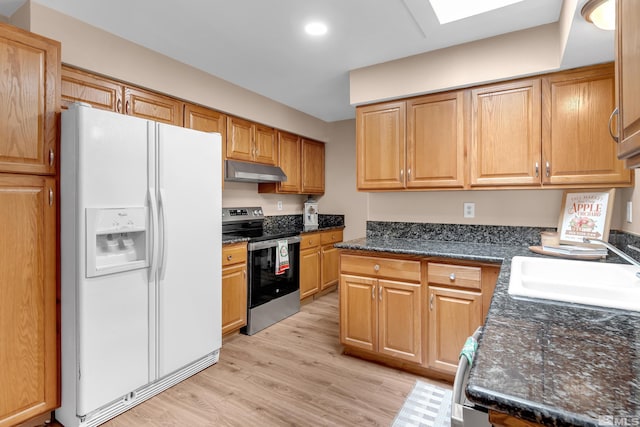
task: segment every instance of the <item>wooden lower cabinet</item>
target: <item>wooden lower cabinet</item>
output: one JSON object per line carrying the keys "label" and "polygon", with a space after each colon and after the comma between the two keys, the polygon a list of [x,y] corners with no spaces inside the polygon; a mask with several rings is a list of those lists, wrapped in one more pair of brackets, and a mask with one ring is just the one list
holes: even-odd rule
{"label": "wooden lower cabinet", "polygon": [[55,177],[0,174],[0,261],[0,298],[2,305],[0,312],[0,389],[0,426],[12,426],[55,409],[58,405],[58,372],[57,319],[56,214]]}
{"label": "wooden lower cabinet", "polygon": [[306,233],[301,236],[300,255],[300,296],[301,300],[317,294],[319,292],[337,284],[339,277],[339,251],[332,246],[338,242],[342,241],[343,235],[342,230],[329,230],[320,232]]}
{"label": "wooden lower cabinet", "polygon": [[343,241],[343,230],[330,230],[321,232],[321,249],[320,253],[321,257],[321,277],[320,290],[324,290],[339,283],[339,250],[333,246],[334,244]]}
{"label": "wooden lower cabinet", "polygon": [[444,259],[387,254],[340,250],[340,339],[347,353],[375,360],[425,375],[452,380],[455,374],[460,351],[466,339],[482,324],[487,312],[500,267],[496,265]]}
{"label": "wooden lower cabinet", "polygon": [[[383,258],[369,258],[373,264],[361,263],[363,257],[343,255],[341,262],[344,267],[340,276],[340,336],[342,344],[376,353],[399,360],[422,364],[422,338],[423,331],[421,294],[422,290],[420,275],[420,261],[401,261],[399,262],[413,264],[417,273],[413,278],[415,282],[378,277],[392,271],[396,261]],[[348,273],[349,270],[364,270],[370,267],[370,277]]]}
{"label": "wooden lower cabinet", "polygon": [[224,335],[238,330],[247,324],[247,243],[240,243],[223,246],[222,255],[222,334]]}
{"label": "wooden lower cabinet", "polygon": [[428,341],[428,367],[455,374],[457,368],[460,351],[466,340],[483,322],[482,317],[482,294],[478,292],[429,286],[429,307],[428,322],[429,326]]}

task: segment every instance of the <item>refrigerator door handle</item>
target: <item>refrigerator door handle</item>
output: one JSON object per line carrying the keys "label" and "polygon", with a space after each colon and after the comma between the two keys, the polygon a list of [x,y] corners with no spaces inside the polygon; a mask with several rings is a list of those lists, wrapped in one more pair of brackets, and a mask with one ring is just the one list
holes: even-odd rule
{"label": "refrigerator door handle", "polygon": [[155,281],[155,277],[157,268],[158,256],[158,244],[157,240],[158,234],[158,206],[155,195],[155,188],[151,187],[148,190],[148,197],[151,210],[151,222],[152,222],[150,235],[151,257],[149,280],[150,283]]}
{"label": "refrigerator door handle", "polygon": [[161,187],[160,191],[159,204],[162,221],[161,228],[162,226],[162,245],[160,262],[159,266],[160,272],[159,280],[164,280],[165,275],[166,271],[168,246],[167,237],[168,236],[167,229],[167,222],[165,205],[166,201],[165,191]]}

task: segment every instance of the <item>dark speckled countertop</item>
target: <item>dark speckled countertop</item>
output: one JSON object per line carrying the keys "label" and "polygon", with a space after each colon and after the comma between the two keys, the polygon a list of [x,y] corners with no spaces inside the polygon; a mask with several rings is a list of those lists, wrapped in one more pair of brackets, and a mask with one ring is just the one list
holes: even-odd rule
{"label": "dark speckled countertop", "polygon": [[[528,299],[516,299],[508,295],[511,259],[514,255],[537,256],[525,246],[378,237],[374,236],[336,244],[337,248],[427,256],[433,256],[501,263],[502,267],[471,371],[466,392],[469,399],[485,407],[549,426],[579,425],[584,426],[609,425],[637,425],[640,420],[640,314],[621,310],[592,308],[568,303],[559,303]],[[607,262],[621,262],[616,257],[610,257]]]}

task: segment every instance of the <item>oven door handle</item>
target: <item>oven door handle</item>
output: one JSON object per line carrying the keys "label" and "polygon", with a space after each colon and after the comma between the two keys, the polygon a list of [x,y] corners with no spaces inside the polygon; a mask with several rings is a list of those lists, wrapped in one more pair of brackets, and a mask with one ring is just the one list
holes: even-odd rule
{"label": "oven door handle", "polygon": [[278,241],[285,240],[287,241],[288,245],[299,243],[301,240],[300,236],[292,236],[289,237],[264,241],[249,243],[248,246],[248,251],[250,252],[258,250],[270,248],[278,246]]}
{"label": "oven door handle", "polygon": [[[463,409],[465,396],[464,391],[465,390],[468,376],[471,366],[471,364],[465,356],[461,354],[459,358],[459,362],[457,368],[454,381],[452,394],[451,423],[452,427],[456,427],[463,426]],[[478,340],[482,331],[482,327],[478,327],[472,336],[476,341]]]}

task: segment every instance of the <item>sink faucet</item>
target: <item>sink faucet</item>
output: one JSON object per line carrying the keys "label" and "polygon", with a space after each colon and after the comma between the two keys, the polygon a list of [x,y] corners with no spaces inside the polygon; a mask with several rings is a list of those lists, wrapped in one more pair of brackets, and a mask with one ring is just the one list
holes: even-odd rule
{"label": "sink faucet", "polygon": [[[587,238],[586,237],[582,239],[584,243],[600,243],[620,257],[628,262],[633,265],[640,267],[640,262],[635,259],[613,245],[601,239]],[[631,249],[640,252],[640,248],[630,245],[627,246]],[[640,271],[635,274],[640,278]]]}

